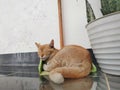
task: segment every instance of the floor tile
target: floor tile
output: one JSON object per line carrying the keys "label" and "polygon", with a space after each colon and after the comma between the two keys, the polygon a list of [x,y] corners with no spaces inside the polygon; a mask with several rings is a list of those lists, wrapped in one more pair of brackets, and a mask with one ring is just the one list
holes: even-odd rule
{"label": "floor tile", "polygon": [[[0,90],[109,90],[108,85],[109,87],[110,85],[111,90],[120,90],[119,88],[120,88],[119,86],[120,80],[116,79],[118,78],[120,77],[114,77],[101,72],[93,73],[91,74],[87,77],[80,79],[65,79],[65,82],[64,83],[59,85],[57,84],[55,84],[48,79],[48,77],[39,77],[36,73],[32,73],[26,72],[28,73],[15,72],[17,73],[13,73],[4,75],[0,75]],[[109,81],[109,86],[108,84],[106,81],[108,80]]]}
{"label": "floor tile", "polygon": [[111,90],[120,90],[120,76],[117,76],[106,74],[106,76],[108,80],[108,85],[110,89]]}

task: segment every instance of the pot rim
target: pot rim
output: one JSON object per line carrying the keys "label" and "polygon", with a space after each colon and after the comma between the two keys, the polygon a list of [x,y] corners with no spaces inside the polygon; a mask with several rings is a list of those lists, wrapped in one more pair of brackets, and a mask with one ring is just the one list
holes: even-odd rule
{"label": "pot rim", "polygon": [[120,14],[120,11],[116,11],[116,12],[111,13],[103,16],[94,20],[89,22],[85,27],[87,28],[87,26],[94,22],[104,18],[109,17],[113,15]]}

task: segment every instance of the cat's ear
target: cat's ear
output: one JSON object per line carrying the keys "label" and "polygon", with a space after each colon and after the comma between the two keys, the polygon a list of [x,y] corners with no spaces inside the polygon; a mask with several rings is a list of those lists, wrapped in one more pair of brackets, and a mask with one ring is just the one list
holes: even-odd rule
{"label": "cat's ear", "polygon": [[38,49],[40,47],[40,43],[35,42],[35,44],[37,47]]}
{"label": "cat's ear", "polygon": [[52,39],[49,45],[51,48],[54,48],[54,40]]}

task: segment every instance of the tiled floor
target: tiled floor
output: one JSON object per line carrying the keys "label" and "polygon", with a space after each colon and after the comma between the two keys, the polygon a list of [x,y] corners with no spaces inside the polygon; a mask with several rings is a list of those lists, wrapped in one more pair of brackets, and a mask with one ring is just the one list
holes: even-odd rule
{"label": "tiled floor", "polygon": [[99,72],[92,74],[85,78],[81,79],[66,79],[64,83],[60,85],[59,85],[53,83],[47,79],[42,77],[40,79],[37,74],[38,73],[19,73],[15,72],[17,73],[13,73],[5,75],[0,75],[0,90],[120,90],[120,76],[114,76],[110,75],[100,72]]}

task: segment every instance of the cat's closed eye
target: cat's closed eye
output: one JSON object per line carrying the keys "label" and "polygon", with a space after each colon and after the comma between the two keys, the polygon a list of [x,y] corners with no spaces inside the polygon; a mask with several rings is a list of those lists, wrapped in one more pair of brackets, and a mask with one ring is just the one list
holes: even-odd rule
{"label": "cat's closed eye", "polygon": [[49,49],[46,51],[51,52],[53,51],[53,49]]}

